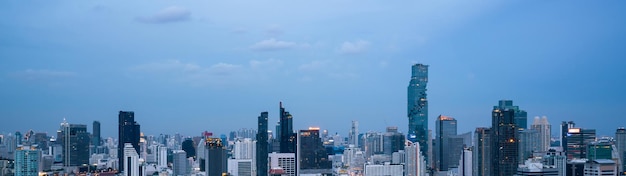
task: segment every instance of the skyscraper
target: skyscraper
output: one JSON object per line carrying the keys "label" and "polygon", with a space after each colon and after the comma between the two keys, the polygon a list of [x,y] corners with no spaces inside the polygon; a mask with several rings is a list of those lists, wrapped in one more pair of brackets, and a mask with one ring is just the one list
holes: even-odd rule
{"label": "skyscraper", "polygon": [[[426,88],[428,80],[428,65],[420,64],[414,64],[412,67],[412,74],[410,82],[408,87],[407,108],[407,115],[409,119],[408,132],[408,138],[413,142],[419,142],[421,147],[420,152],[428,151],[429,146],[428,143],[428,103],[426,91],[428,90]],[[427,156],[425,159],[428,163],[429,159]]]}
{"label": "skyscraper", "polygon": [[570,128],[574,128],[575,124],[573,121],[568,121],[570,122],[563,121],[560,126],[560,136],[559,134],[560,142],[561,146],[564,152],[567,152],[567,140],[568,132]]}
{"label": "skyscraper", "polygon": [[123,170],[124,176],[139,176],[143,175],[143,170],[141,166],[139,156],[135,149],[133,151],[134,147],[133,145],[129,143],[125,143],[122,148],[123,150],[123,155],[125,156],[123,159],[123,165],[120,166],[124,168]]}
{"label": "skyscraper", "polygon": [[573,127],[575,128],[569,128],[566,139],[567,139],[567,152],[566,152],[568,160],[575,159],[587,158],[587,145],[595,141],[596,139],[596,129],[587,129],[579,128]]}
{"label": "skyscraper", "polygon": [[474,176],[490,176],[491,166],[491,139],[490,141],[491,129],[489,128],[480,127],[476,128],[474,138],[475,136],[475,144],[473,152],[473,167]]}
{"label": "skyscraper", "polygon": [[256,140],[257,138],[256,151],[256,165],[257,175],[260,176],[267,176],[268,172],[268,132],[267,134],[268,128],[268,112],[261,112],[260,116],[258,116],[258,126]]}
{"label": "skyscraper", "polygon": [[120,111],[118,116],[119,120],[118,127],[118,150],[119,172],[123,171],[124,167],[125,155],[124,149],[126,143],[130,143],[137,153],[140,153],[139,143],[140,139],[140,125],[135,121],[134,116],[134,111]]}
{"label": "skyscraper", "polygon": [[80,166],[84,164],[89,164],[89,153],[90,135],[87,131],[87,126],[80,124],[69,124],[66,122],[64,122],[61,129],[60,134],[61,134],[60,139],[62,143],[62,150],[63,160],[64,166]]}
{"label": "skyscraper", "polygon": [[352,121],[352,126],[350,131],[349,140],[348,144],[351,144],[355,146],[353,147],[358,147],[358,142],[359,140],[358,135],[359,137],[358,128],[358,121]]}
{"label": "skyscraper", "polygon": [[620,171],[620,173],[625,173],[626,169],[626,130],[624,127],[620,127],[616,130],[615,137],[615,144],[617,152],[618,152],[619,158],[621,164],[622,165],[618,166],[618,171]]}
{"label": "skyscraper", "polygon": [[280,107],[280,153],[295,153],[296,135],[297,134],[293,132],[293,118],[291,114],[287,111],[284,110],[286,109],[282,106],[282,102],[281,101],[279,105]]}
{"label": "skyscraper", "polygon": [[297,145],[298,146],[296,158],[298,160],[297,167],[300,169],[331,169],[331,161],[328,160],[328,156],[327,152],[322,143],[319,133],[319,128],[310,127],[308,130],[300,130],[298,134]]}
{"label": "skyscraper", "polygon": [[173,174],[174,176],[183,175],[188,175],[190,170],[188,167],[187,153],[183,150],[174,150],[172,155],[173,161]]}
{"label": "skyscraper", "polygon": [[99,121],[95,121],[93,122],[92,133],[92,145],[96,146],[94,147],[100,146],[101,142],[101,125]]}
{"label": "skyscraper", "polygon": [[457,138],[457,122],[454,118],[446,116],[440,115],[436,121],[436,130],[437,136],[435,144],[436,145],[435,152],[436,154],[434,159],[435,163],[435,167],[440,171],[447,171],[451,167],[457,166],[458,162],[463,146],[462,138]]}
{"label": "skyscraper", "polygon": [[494,110],[497,107],[497,108],[502,109],[510,109],[514,111],[514,118],[515,124],[519,131],[520,130],[527,129],[527,112],[523,110],[520,110],[518,106],[513,106],[513,101],[511,100],[500,100],[498,105],[499,106],[494,106]]}
{"label": "skyscraper", "polygon": [[496,106],[492,112],[492,131],[491,136],[492,141],[491,150],[492,168],[491,175],[498,176],[510,176],[516,174],[518,163],[518,129],[515,120],[515,109],[503,109],[497,106]]}
{"label": "skyscraper", "polygon": [[37,149],[33,146],[24,146],[20,145],[15,152],[15,176],[38,176],[39,170],[39,164],[41,156],[41,151]]}
{"label": "skyscraper", "polygon": [[546,116],[544,116],[540,118],[536,116],[531,127],[532,130],[536,130],[539,134],[539,148],[541,152],[545,152],[549,150],[551,139],[551,126],[548,121]]}
{"label": "skyscraper", "polygon": [[219,176],[227,172],[227,151],[224,146],[220,138],[208,138],[203,142],[207,143],[205,145],[204,159],[206,160],[204,163],[204,167],[208,176]]}

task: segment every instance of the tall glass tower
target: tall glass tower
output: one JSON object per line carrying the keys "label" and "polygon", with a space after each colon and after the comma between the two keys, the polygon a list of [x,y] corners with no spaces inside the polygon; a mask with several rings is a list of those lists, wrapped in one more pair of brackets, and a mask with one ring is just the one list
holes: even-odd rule
{"label": "tall glass tower", "polygon": [[133,111],[120,111],[118,116],[119,120],[118,127],[118,158],[120,162],[119,167],[119,172],[123,171],[124,167],[124,163],[121,162],[124,161],[124,147],[126,143],[130,143],[133,147],[137,153],[140,153],[139,147],[140,133],[140,126],[135,120]]}
{"label": "tall glass tower", "polygon": [[[407,101],[408,99],[407,115],[409,119],[408,128],[408,139],[413,142],[418,142],[420,145],[420,151],[429,151],[428,138],[428,103],[426,91],[426,88],[428,80],[428,65],[420,64],[414,64],[412,67],[412,74],[410,82],[408,88],[408,92]],[[423,154],[425,157],[426,163],[429,163],[429,159],[427,154]]]}
{"label": "tall glass tower", "polygon": [[257,138],[256,151],[256,161],[257,175],[260,176],[267,176],[268,174],[268,131],[268,112],[262,112],[260,116],[258,118],[258,126],[256,140]]}

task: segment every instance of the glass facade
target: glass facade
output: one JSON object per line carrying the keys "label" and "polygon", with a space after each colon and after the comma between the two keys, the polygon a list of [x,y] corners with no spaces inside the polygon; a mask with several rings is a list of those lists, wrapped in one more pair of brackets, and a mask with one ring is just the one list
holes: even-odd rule
{"label": "glass facade", "polygon": [[[428,138],[428,103],[426,91],[427,84],[428,80],[428,65],[420,64],[414,64],[412,67],[412,74],[410,82],[408,87],[407,94],[407,101],[408,99],[407,108],[407,115],[409,119],[408,128],[408,139],[414,142],[420,142],[420,151],[429,151]],[[429,158],[424,157],[428,164]],[[424,156],[429,156],[425,153]]]}

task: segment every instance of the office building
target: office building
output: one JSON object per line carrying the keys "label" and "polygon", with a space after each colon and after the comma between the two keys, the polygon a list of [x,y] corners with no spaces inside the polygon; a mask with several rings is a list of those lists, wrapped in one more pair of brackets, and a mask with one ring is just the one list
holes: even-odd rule
{"label": "office building", "polygon": [[408,176],[425,176],[426,174],[426,165],[423,154],[420,150],[421,148],[419,143],[418,142],[412,143],[414,142],[407,142],[407,144],[404,149],[405,153],[405,167],[405,175]]}
{"label": "office building", "polygon": [[369,165],[365,165],[365,171],[364,176],[400,176],[404,174],[403,171],[403,165],[394,165],[387,163],[383,164]]}
{"label": "office building", "polygon": [[120,167],[123,167],[123,172],[125,176],[138,176],[143,175],[141,172],[141,166],[139,162],[139,156],[137,152],[134,148],[132,144],[128,143],[125,143],[123,149],[123,153],[124,157],[123,162],[124,164]]}
{"label": "office building", "polygon": [[616,150],[618,154],[620,163],[622,163],[618,166],[618,170],[621,174],[626,175],[626,130],[624,127],[620,127],[616,130],[615,137],[615,144]]}
{"label": "office building", "polygon": [[449,168],[458,166],[459,157],[463,147],[463,139],[457,137],[457,122],[454,118],[446,116],[440,115],[436,120],[436,131],[437,135],[434,148],[435,154],[434,158],[435,165],[435,169],[439,171],[447,171]]}
{"label": "office building", "polygon": [[575,128],[569,128],[566,139],[567,141],[567,148],[566,152],[568,157],[568,159],[585,158],[587,157],[587,145],[595,141],[596,139],[596,129],[587,129],[579,128],[573,127]]}
{"label": "office building", "polygon": [[245,138],[241,139],[236,139],[232,150],[232,157],[236,159],[253,159],[254,155],[256,151],[255,150],[256,147],[254,141],[251,140],[253,139],[248,138]]}
{"label": "office building", "polygon": [[[516,174],[518,163],[518,128],[516,125],[515,113],[515,109],[502,109],[495,105],[492,115],[491,144],[491,167],[492,165],[491,175],[498,176],[510,176]],[[502,105],[502,100],[500,104]]]}
{"label": "office building", "polygon": [[25,146],[19,145],[15,152],[15,158],[14,162],[15,174],[17,176],[38,176],[39,171],[39,164],[41,160],[41,151],[34,146]]}
{"label": "office building", "polygon": [[283,176],[296,176],[297,169],[295,153],[274,153],[276,152],[268,154],[269,160],[270,169],[269,173],[272,175],[276,175],[275,174]]}
{"label": "office building", "polygon": [[540,140],[541,140],[539,131],[538,131],[534,129],[524,129],[518,131],[519,145],[519,154],[518,159],[519,159],[518,163],[523,163],[528,159],[532,157],[534,152],[541,152],[540,145]]}
{"label": "office building", "polygon": [[618,175],[616,163],[612,160],[606,159],[599,159],[597,160],[590,160],[584,164],[584,175],[587,176],[596,176],[594,175],[603,176],[616,176]]}
{"label": "office building", "polygon": [[491,130],[490,128],[480,127],[476,128],[474,136],[475,140],[474,144],[473,157],[473,168],[474,176],[490,176],[491,166],[491,139],[490,141]]}
{"label": "office building", "polygon": [[538,150],[543,152],[544,151],[548,151],[551,141],[551,125],[550,125],[546,116],[540,117],[536,116],[530,129],[533,130],[537,131],[539,136],[538,142]]}
{"label": "office building", "polygon": [[536,159],[527,159],[524,164],[519,166],[516,173],[517,176],[559,176],[559,172],[557,168],[550,167],[543,164],[540,160]]}
{"label": "office building", "polygon": [[473,172],[473,168],[472,163],[473,165],[473,158],[472,160],[473,155],[472,152],[472,148],[466,148],[463,148],[460,159],[459,158],[458,171],[458,175],[461,176],[472,176]]}
{"label": "office building", "polygon": [[92,145],[96,147],[100,146],[102,142],[101,141],[101,123],[99,121],[95,121],[93,122],[92,133]]}
{"label": "office building", "polygon": [[[414,64],[412,67],[412,73],[407,92],[407,115],[409,120],[408,125],[408,138],[414,142],[419,142],[421,147],[422,147],[420,151],[429,151],[428,126],[428,102],[427,95],[428,69],[428,65],[420,64]],[[429,158],[425,158],[428,164]]]}
{"label": "office building", "polygon": [[185,139],[182,143],[181,148],[186,154],[186,158],[196,158],[196,151],[194,141],[190,138],[185,138]]}
{"label": "office building", "polygon": [[369,158],[374,155],[379,154],[383,154],[384,150],[383,149],[384,144],[383,139],[383,134],[375,132],[367,132],[364,137],[364,144],[363,144],[361,149],[365,152],[365,158]]}
{"label": "office building", "polygon": [[514,118],[515,124],[519,131],[520,130],[526,129],[528,128],[527,123],[527,112],[523,110],[521,110],[518,106],[514,106],[512,100],[500,100],[498,106],[494,106],[494,109],[498,108],[499,109],[509,109],[513,111],[514,111]]}
{"label": "office building", "polygon": [[268,141],[269,140],[268,135],[268,112],[261,112],[260,116],[258,116],[258,126],[256,138],[257,139],[256,150],[256,174],[259,176],[267,176],[269,170],[268,161],[269,146]]}
{"label": "office building", "polygon": [[311,169],[331,169],[332,162],[328,159],[329,157],[327,152],[325,148],[322,143],[319,133],[319,128],[310,127],[308,130],[300,130],[298,134],[297,145],[298,146],[297,151],[296,159],[298,160],[297,166],[300,170]]}
{"label": "office building", "polygon": [[566,176],[567,160],[565,152],[561,151],[558,151],[554,149],[550,149],[542,156],[541,156],[543,159],[542,163],[547,167],[552,168],[556,168],[559,176]]}
{"label": "office building", "polygon": [[612,153],[613,155],[612,145],[613,144],[608,141],[595,141],[597,142],[592,142],[588,144],[586,150],[587,150],[585,159],[586,158],[590,160],[594,160],[605,159],[612,160],[613,158]]}
{"label": "office building", "polygon": [[62,145],[62,155],[63,157],[62,161],[64,166],[80,166],[84,164],[89,164],[90,149],[89,146],[91,141],[90,139],[90,135],[87,131],[87,126],[80,124],[70,124],[66,122],[63,122],[59,131],[59,138]]}
{"label": "office building", "polygon": [[255,176],[255,174],[253,174],[253,164],[252,159],[228,159],[228,173],[232,176]]}
{"label": "office building", "polygon": [[204,141],[205,143],[204,162],[201,162],[204,166],[207,176],[219,176],[227,172],[227,150],[224,146],[221,138],[209,138]]}
{"label": "office building", "polygon": [[358,141],[359,141],[358,125],[358,121],[352,121],[351,131],[350,129],[348,144],[350,145],[354,145],[356,147],[360,146],[359,145]]}
{"label": "office building", "polygon": [[392,153],[397,152],[404,149],[405,143],[405,137],[402,133],[398,132],[398,128],[396,127],[387,127],[386,132],[383,136],[383,153],[386,155],[391,156]]}
{"label": "office building", "polygon": [[188,175],[190,171],[189,162],[187,158],[187,153],[183,150],[174,150],[172,155],[173,161],[173,175],[176,176],[184,176]]}
{"label": "office building", "polygon": [[559,137],[560,145],[563,149],[564,152],[567,152],[567,144],[568,146],[567,140],[568,132],[570,128],[574,128],[575,124],[573,121],[568,121],[570,122],[563,121],[560,126],[560,133]]}
{"label": "office building", "polygon": [[293,130],[293,116],[287,111],[285,111],[285,109],[282,104],[282,102],[281,101],[279,105],[280,113],[280,153],[295,153],[296,141],[295,142],[296,135]]}
{"label": "office building", "polygon": [[135,150],[137,154],[141,152],[139,147],[140,137],[140,126],[135,120],[133,111],[119,111],[118,118],[118,161],[120,162],[119,167],[119,171],[122,172],[126,163],[122,162],[126,160],[125,155],[128,152],[124,152],[125,147],[128,142]]}

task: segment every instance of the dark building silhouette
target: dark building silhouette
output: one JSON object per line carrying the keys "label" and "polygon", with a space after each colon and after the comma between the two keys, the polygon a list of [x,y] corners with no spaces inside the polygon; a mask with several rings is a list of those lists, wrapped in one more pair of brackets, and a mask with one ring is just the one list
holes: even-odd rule
{"label": "dark building silhouette", "polygon": [[523,110],[519,109],[519,107],[517,106],[513,106],[513,101],[511,100],[501,100],[500,99],[499,104],[497,107],[500,109],[510,109],[514,111],[514,119],[516,127],[520,130],[528,129],[527,120],[527,112]]}
{"label": "dark building silhouette", "polygon": [[262,112],[260,116],[258,116],[258,126],[256,138],[257,139],[256,150],[256,161],[257,175],[260,176],[267,176],[268,174],[268,150],[269,146],[268,141],[268,112]]}
{"label": "dark building silhouette", "polygon": [[228,173],[227,166],[227,151],[222,143],[222,139],[218,138],[207,138],[204,142],[206,143],[205,147],[204,158],[207,161],[201,161],[201,162],[206,170],[206,174],[209,176],[220,176],[224,173]]}
{"label": "dark building silhouette", "polygon": [[473,155],[473,168],[474,176],[490,176],[491,167],[491,141],[490,137],[491,133],[491,128],[480,127],[476,128],[474,138],[474,148],[472,153]]}
{"label": "dark building silhouette", "polygon": [[426,152],[429,151],[428,111],[428,103],[426,91],[427,91],[428,73],[428,65],[420,64],[414,64],[412,67],[412,73],[407,92],[408,107],[407,108],[407,115],[409,119],[408,128],[408,139],[412,142],[419,142],[420,147],[427,164],[430,160]]}
{"label": "dark building silhouette", "polygon": [[93,122],[92,133],[92,145],[94,145],[96,147],[101,145],[101,123],[99,121],[95,121]]}
{"label": "dark building silhouette", "polygon": [[402,133],[398,132],[398,128],[396,127],[387,127],[386,132],[383,136],[383,154],[391,156],[393,152],[397,152],[400,150],[404,150],[405,144],[405,137]]}
{"label": "dark building silhouette", "polygon": [[518,163],[518,139],[517,135],[518,129],[515,123],[515,109],[502,109],[496,106],[492,112],[492,131],[491,136],[492,141],[491,150],[492,168],[491,175],[496,176],[510,176],[516,174]]}
{"label": "dark building silhouette", "polygon": [[182,147],[181,145],[182,150],[186,152],[186,158],[188,158],[193,157],[195,160],[196,156],[196,151],[194,141],[190,138],[185,138],[185,139],[182,143]]}
{"label": "dark building silhouette", "polygon": [[287,111],[284,110],[286,109],[282,106],[282,102],[281,101],[279,105],[280,107],[280,153],[295,153],[296,135],[293,131],[293,118],[291,114]]}
{"label": "dark building silhouette", "polygon": [[70,124],[65,128],[61,128],[63,129],[61,132],[62,137],[60,138],[62,143],[63,162],[65,166],[80,166],[84,164],[89,164],[89,153],[90,135],[87,131],[87,126],[80,124]]}
{"label": "dark building silhouette", "polygon": [[124,162],[124,154],[123,147],[125,143],[130,143],[135,149],[137,153],[140,153],[139,143],[140,139],[140,125],[135,121],[134,116],[134,111],[120,111],[118,116],[119,120],[118,127],[118,156],[119,166],[118,170],[119,172],[123,171],[124,165],[123,160]]}
{"label": "dark building silhouette", "polygon": [[329,160],[327,151],[323,144],[319,134],[319,128],[310,128],[307,130],[300,130],[298,136],[297,140],[298,144],[297,154],[296,158],[298,162],[296,166],[303,170],[308,169],[331,169],[332,164]]}

